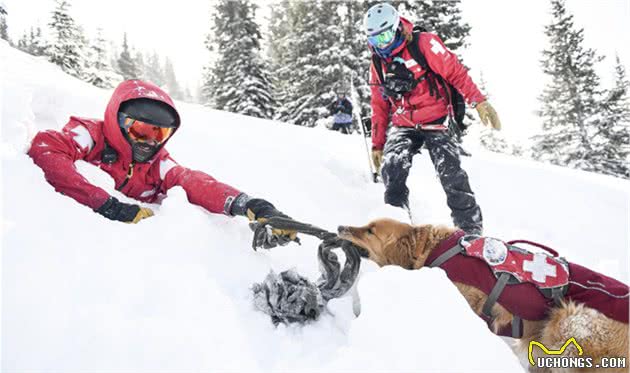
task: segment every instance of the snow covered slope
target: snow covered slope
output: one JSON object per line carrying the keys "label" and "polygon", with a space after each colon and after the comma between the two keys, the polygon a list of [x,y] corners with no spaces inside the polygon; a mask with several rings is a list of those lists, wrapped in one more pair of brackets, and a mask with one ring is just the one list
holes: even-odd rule
{"label": "snow covered slope", "polygon": [[[251,233],[243,219],[211,215],[189,204],[183,191],[174,190],[152,218],[134,226],[109,221],[54,191],[24,152],[32,135],[40,129],[62,127],[70,115],[101,117],[110,93],[73,79],[46,62],[19,52],[0,42],[1,103],[2,211],[2,371],[252,371],[448,371],[511,372],[521,368],[505,342],[488,331],[440,270],[405,271],[399,268],[379,268],[364,260],[360,282],[361,316],[354,318],[350,297],[332,301],[329,314],[309,326],[274,327],[266,316],[252,309],[249,286],[263,279],[269,270],[281,271],[292,267],[315,281],[318,276],[315,239],[304,238],[302,246],[293,245],[266,252],[253,252],[250,247]],[[383,186],[370,183],[362,139],[319,129],[308,129],[180,104],[183,128],[169,143],[169,151],[180,163],[206,172],[255,196],[266,197],[291,216],[332,230],[339,224],[358,225],[385,214],[405,219],[404,214],[385,207],[382,201]],[[507,239],[524,238],[549,244],[574,261],[628,282],[628,183],[615,179],[478,152],[463,161],[484,212],[487,234]],[[445,197],[426,154],[417,157],[409,180],[416,222],[450,223]],[[88,179],[124,200],[104,173],[81,162],[76,164]]]}

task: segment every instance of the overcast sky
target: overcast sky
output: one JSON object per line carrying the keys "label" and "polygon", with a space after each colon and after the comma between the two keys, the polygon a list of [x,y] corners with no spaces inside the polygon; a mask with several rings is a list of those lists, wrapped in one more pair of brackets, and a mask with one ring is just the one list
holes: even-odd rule
{"label": "overcast sky", "polygon": [[[537,119],[532,112],[538,107],[536,99],[542,89],[544,80],[539,61],[546,42],[542,27],[550,21],[549,0],[512,1],[496,0],[463,0],[463,17],[472,27],[469,49],[463,54],[474,78],[482,71],[494,104],[503,120],[506,133],[513,136],[530,133]],[[143,50],[156,50],[171,57],[180,80],[194,90],[199,81],[202,67],[209,58],[203,43],[208,32],[213,1],[195,0],[182,0],[166,2],[151,0],[71,0],[72,14],[92,37],[98,27],[104,28],[105,37],[121,42],[123,32],[127,32],[131,44]],[[630,66],[630,0],[567,0],[568,9],[575,15],[576,25],[585,28],[586,46],[593,47],[608,58],[599,66],[604,83],[610,83],[614,54],[618,53],[626,66]],[[54,0],[4,0],[9,12],[8,19],[10,35],[15,41],[29,26],[48,23]],[[268,2],[260,0],[261,7],[268,7]],[[260,9],[265,14],[269,9]]]}

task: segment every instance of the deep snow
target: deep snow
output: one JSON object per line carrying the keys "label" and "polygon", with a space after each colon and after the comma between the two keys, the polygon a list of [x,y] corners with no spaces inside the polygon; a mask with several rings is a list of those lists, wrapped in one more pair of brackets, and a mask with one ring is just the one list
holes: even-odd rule
{"label": "deep snow", "polygon": [[[409,271],[391,267],[380,269],[364,259],[358,289],[362,313],[355,319],[350,296],[330,302],[330,313],[308,326],[273,326],[267,316],[253,310],[249,286],[262,280],[271,268],[278,272],[292,267],[313,280],[319,276],[316,258],[317,241],[305,236],[302,246],[293,245],[266,252],[253,252],[250,247],[251,233],[244,219],[212,215],[188,203],[183,190],[173,190],[153,217],[134,226],[109,221],[54,191],[24,153],[36,130],[62,127],[70,115],[101,117],[110,93],[69,77],[45,61],[23,54],[0,42],[2,113],[1,153],[2,161],[2,371],[333,371],[444,371],[515,372],[521,367],[505,342],[487,331],[440,269]],[[361,225],[376,217],[393,216],[405,220],[405,214],[382,205],[382,184],[371,184],[364,147],[359,136],[346,136],[319,128],[309,129],[210,110],[197,105],[179,104],[183,127],[169,143],[169,151],[180,164],[200,169],[253,195],[269,199],[290,216],[333,230],[338,224]],[[629,196],[627,181],[476,151],[473,157],[462,160],[484,214],[486,234],[506,239],[522,238],[546,243],[574,261],[628,282]],[[445,198],[426,153],[417,157],[409,179],[414,220],[418,223],[451,223]],[[76,165],[87,178],[123,199],[107,175],[80,161]]]}

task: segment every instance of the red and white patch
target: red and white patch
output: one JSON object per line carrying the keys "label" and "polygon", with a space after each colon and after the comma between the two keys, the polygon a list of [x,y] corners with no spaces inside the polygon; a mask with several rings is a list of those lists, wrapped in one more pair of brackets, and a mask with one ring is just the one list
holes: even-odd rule
{"label": "red and white patch", "polygon": [[523,249],[508,245],[503,241],[492,238],[482,237],[467,241],[465,236],[460,243],[464,247],[466,254],[484,260],[494,272],[507,272],[513,275],[521,282],[528,282],[533,284],[540,288],[553,288],[567,285],[569,278],[568,266],[563,262],[544,253],[533,253]]}

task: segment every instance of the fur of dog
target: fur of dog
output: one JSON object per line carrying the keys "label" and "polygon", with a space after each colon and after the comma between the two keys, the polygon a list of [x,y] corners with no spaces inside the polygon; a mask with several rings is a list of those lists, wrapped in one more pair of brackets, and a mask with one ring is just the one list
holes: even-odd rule
{"label": "fur of dog", "polygon": [[[578,339],[587,356],[593,357],[593,364],[599,364],[602,357],[625,357],[628,365],[628,324],[611,319],[594,309],[572,302],[567,302],[553,309],[547,318],[539,321],[523,320],[523,335],[514,346],[515,352],[520,358],[526,357],[530,340],[536,340],[551,349],[558,349],[571,337]],[[456,229],[443,226],[424,225],[414,226],[389,219],[378,219],[362,227],[339,227],[339,236],[352,242],[368,252],[369,258],[381,266],[388,265],[396,265],[408,269],[419,269],[424,266],[429,254],[445,239],[454,233]],[[455,282],[456,286],[465,298],[474,312],[480,315],[487,296],[480,290],[471,286]],[[495,317],[492,327],[495,332],[511,322],[513,315],[498,303],[493,306],[492,312]],[[577,348],[571,344],[562,356],[577,356]],[[567,370],[542,370],[530,367],[531,372],[562,372]],[[617,372],[628,371],[628,367],[616,370],[591,369],[598,372],[611,371]],[[534,348],[535,355],[543,353],[538,348]],[[592,371],[588,369],[578,369],[579,372]]]}

